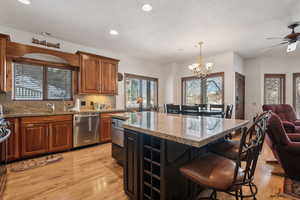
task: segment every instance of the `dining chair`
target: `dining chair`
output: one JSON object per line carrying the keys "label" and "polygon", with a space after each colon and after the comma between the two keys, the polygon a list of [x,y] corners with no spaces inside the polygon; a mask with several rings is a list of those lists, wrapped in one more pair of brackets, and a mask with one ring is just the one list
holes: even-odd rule
{"label": "dining chair", "polygon": [[200,110],[207,110],[208,108],[208,104],[194,104],[199,107]]}
{"label": "dining chair", "polygon": [[210,104],[209,108],[210,106],[210,110],[220,110],[224,112],[225,106],[224,104]]}
{"label": "dining chair", "polygon": [[181,113],[185,115],[197,115],[198,117],[199,113],[199,108],[198,106],[182,105],[181,108]]}
{"label": "dining chair", "polygon": [[229,104],[226,106],[225,117],[227,119],[231,119],[232,117],[233,108],[233,104]]}
{"label": "dining chair", "polygon": [[[243,127],[243,132],[238,151],[238,155],[236,159],[232,160],[222,156],[212,153],[207,153],[200,156],[194,160],[186,164],[179,169],[182,175],[199,186],[213,190],[209,197],[197,197],[197,199],[210,199],[217,200],[217,192],[223,192],[235,196],[236,200],[252,197],[254,200],[258,189],[253,182],[256,166],[265,135],[260,121],[255,121],[249,129]],[[243,186],[249,186],[251,194],[243,194]]]}
{"label": "dining chair", "polygon": [[180,106],[178,105],[171,104],[167,104],[166,107],[166,112],[170,114],[180,114],[181,113],[180,108]]}

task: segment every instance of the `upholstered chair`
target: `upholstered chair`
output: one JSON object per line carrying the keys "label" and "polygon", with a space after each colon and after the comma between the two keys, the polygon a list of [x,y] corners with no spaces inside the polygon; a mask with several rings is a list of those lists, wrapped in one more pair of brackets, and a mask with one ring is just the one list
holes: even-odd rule
{"label": "upholstered chair", "polygon": [[293,179],[300,181],[300,167],[299,163],[300,157],[300,134],[289,134],[288,136],[284,128],[284,125],[278,115],[273,112],[268,121],[267,132],[267,136],[266,140],[268,144],[271,148],[277,160],[279,161],[287,176]]}
{"label": "upholstered chair", "polygon": [[297,120],[297,117],[295,111],[291,105],[287,104],[271,104],[267,105],[263,105],[262,109],[265,111],[271,111],[279,116],[282,121],[284,127],[287,133],[300,133],[300,120]]}

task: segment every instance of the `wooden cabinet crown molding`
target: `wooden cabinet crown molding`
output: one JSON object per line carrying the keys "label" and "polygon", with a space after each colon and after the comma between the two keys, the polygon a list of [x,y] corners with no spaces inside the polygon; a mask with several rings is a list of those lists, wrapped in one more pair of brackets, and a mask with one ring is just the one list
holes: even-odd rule
{"label": "wooden cabinet crown molding", "polygon": [[91,53],[89,53],[81,51],[77,51],[76,54],[82,55],[93,56],[97,57],[103,60],[107,60],[112,61],[117,63],[121,61],[120,60],[113,58],[103,56]]}
{"label": "wooden cabinet crown molding", "polygon": [[7,39],[5,40],[10,41],[10,36],[9,35],[0,33],[0,39]]}
{"label": "wooden cabinet crown molding", "polygon": [[6,57],[13,59],[19,58],[22,57],[27,54],[31,54],[35,53],[42,54],[46,54],[58,57],[68,62],[68,64],[74,67],[79,67],[79,56],[76,54],[69,53],[43,48],[38,47],[14,42],[7,42],[6,49]]}

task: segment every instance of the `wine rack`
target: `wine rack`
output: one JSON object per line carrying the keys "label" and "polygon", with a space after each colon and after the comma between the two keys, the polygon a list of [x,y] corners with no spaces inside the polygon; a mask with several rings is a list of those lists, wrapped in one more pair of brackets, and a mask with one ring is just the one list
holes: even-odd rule
{"label": "wine rack", "polygon": [[141,171],[142,177],[141,175],[142,189],[142,199],[151,200],[157,200],[162,199],[161,181],[162,179],[162,167],[161,160],[162,140],[158,138],[152,136],[144,135],[142,141],[142,159],[143,157]]}

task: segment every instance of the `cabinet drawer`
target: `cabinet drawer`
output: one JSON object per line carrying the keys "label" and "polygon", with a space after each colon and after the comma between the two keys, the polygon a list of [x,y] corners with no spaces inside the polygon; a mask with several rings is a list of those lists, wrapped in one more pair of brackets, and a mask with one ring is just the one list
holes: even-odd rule
{"label": "cabinet drawer", "polygon": [[61,121],[69,121],[73,120],[72,117],[72,115],[59,115],[55,116],[47,116],[31,117],[25,117],[21,118],[21,123],[23,124],[40,123],[54,122]]}

